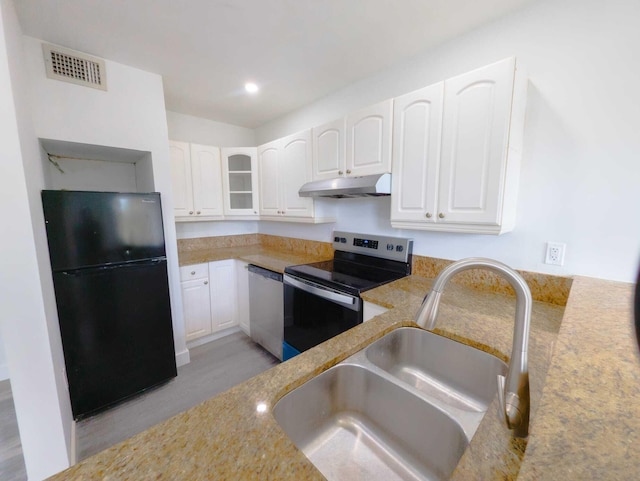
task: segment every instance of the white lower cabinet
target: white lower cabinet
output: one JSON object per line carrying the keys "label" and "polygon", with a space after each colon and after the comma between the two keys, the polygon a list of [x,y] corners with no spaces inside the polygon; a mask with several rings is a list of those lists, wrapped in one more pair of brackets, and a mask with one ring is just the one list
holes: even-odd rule
{"label": "white lower cabinet", "polygon": [[185,334],[187,342],[202,338],[238,324],[237,311],[237,291],[234,259],[219,261],[188,266],[184,266],[180,269],[185,327]]}
{"label": "white lower cabinet", "polygon": [[228,260],[218,261],[209,263],[209,271],[211,303],[212,327],[213,332],[228,328],[237,325],[236,310],[237,300],[236,302],[235,262],[232,258]]}
{"label": "white lower cabinet", "polygon": [[208,335],[212,333],[210,295],[208,264],[201,264],[181,267],[180,271],[185,329],[186,342]]}

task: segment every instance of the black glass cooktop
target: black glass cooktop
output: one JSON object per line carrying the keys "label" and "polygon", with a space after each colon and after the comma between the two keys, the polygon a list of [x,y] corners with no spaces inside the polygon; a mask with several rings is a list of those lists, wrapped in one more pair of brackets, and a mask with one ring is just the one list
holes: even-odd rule
{"label": "black glass cooktop", "polygon": [[337,251],[335,259],[315,263],[286,267],[285,273],[320,284],[329,288],[357,296],[362,292],[379,286],[410,274],[410,264],[396,261],[384,260],[356,254],[344,254]]}

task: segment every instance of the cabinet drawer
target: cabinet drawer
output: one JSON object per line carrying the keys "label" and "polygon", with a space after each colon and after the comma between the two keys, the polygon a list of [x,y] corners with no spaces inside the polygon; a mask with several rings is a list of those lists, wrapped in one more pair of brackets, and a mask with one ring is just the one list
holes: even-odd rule
{"label": "cabinet drawer", "polygon": [[202,264],[197,264],[184,266],[180,267],[180,278],[182,281],[186,280],[202,278],[208,278],[208,266],[207,262]]}

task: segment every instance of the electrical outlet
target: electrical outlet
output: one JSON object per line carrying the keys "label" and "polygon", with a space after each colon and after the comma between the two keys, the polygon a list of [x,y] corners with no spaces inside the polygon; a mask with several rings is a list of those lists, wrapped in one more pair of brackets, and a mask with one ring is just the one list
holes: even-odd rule
{"label": "electrical outlet", "polygon": [[556,265],[560,265],[560,266],[564,264],[564,258],[565,254],[566,244],[562,243],[552,242],[547,242],[545,261],[546,264]]}

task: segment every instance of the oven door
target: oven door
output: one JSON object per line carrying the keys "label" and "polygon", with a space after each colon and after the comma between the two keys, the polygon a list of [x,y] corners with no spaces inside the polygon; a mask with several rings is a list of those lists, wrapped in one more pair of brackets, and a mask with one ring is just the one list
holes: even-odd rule
{"label": "oven door", "polygon": [[283,360],[288,359],[337,335],[344,332],[362,322],[362,303],[359,297],[333,290],[308,280],[284,274],[284,331]]}

